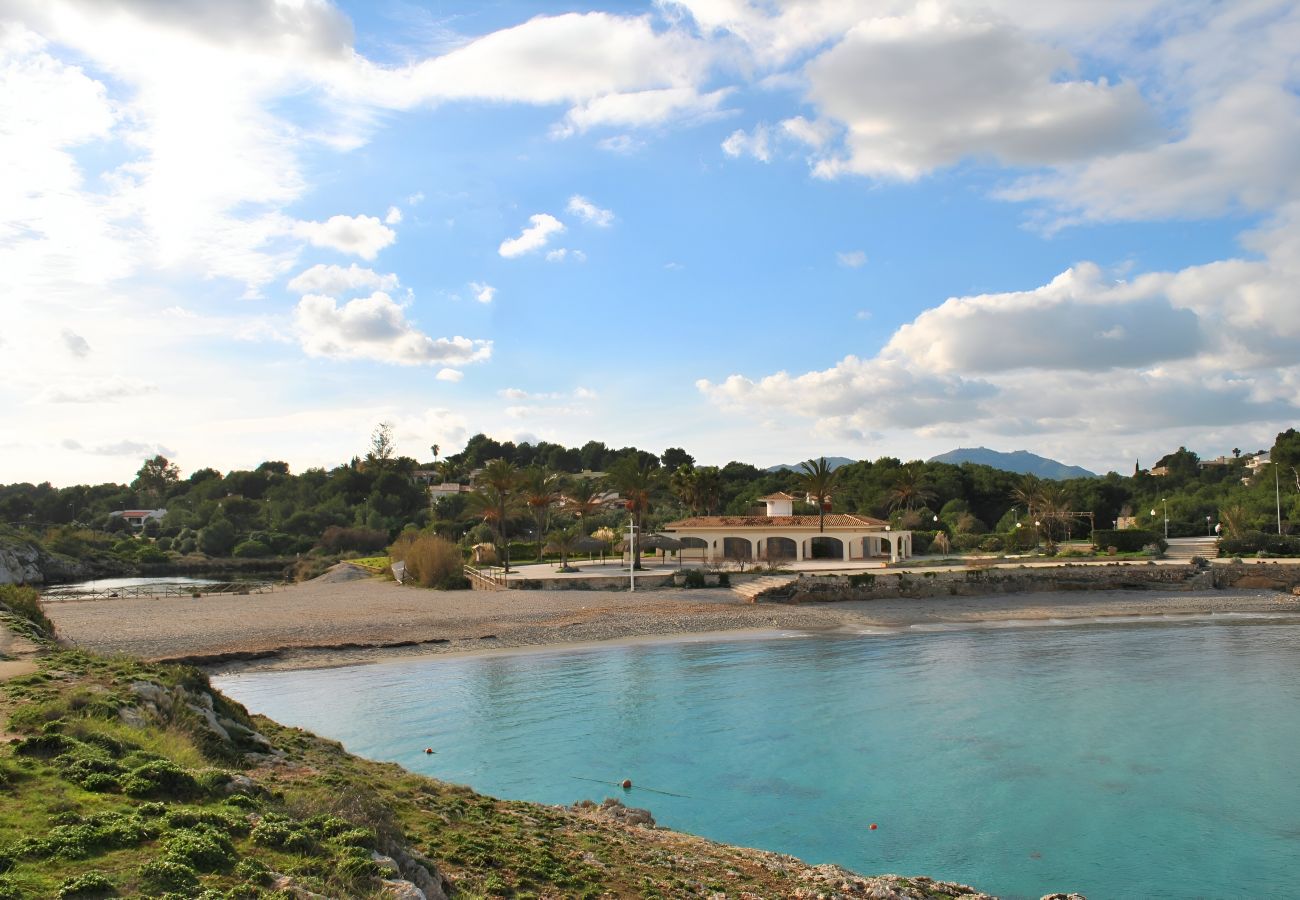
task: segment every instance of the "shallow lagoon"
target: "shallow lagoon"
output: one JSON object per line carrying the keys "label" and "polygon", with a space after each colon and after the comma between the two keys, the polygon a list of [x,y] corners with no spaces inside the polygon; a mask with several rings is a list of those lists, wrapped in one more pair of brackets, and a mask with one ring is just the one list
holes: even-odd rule
{"label": "shallow lagoon", "polygon": [[1253,616],[1150,624],[1013,627],[727,641],[683,641],[562,651],[408,660],[338,669],[256,673],[214,679],[218,686],[256,711],[340,740],[352,751],[504,797],[562,803],[623,793],[610,784],[629,776],[637,785],[624,800],[651,809],[661,824],[723,841],[787,852],[813,862],[835,862],[864,873],[895,872],[963,881],[1006,897],[1036,897],[1053,890],[1075,890],[1093,897],[1263,897],[1300,880],[1300,787],[1295,760],[1300,739],[1300,623]]}

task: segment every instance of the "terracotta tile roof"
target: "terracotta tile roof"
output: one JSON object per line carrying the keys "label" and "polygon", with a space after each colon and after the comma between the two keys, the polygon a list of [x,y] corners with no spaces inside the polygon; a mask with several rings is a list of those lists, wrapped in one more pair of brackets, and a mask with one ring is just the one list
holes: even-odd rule
{"label": "terracotta tile roof", "polygon": [[[664,530],[718,528],[818,528],[820,518],[816,515],[794,515],[790,516],[696,516],[670,523],[664,526]],[[888,522],[865,515],[827,513],[824,518],[824,525],[826,529],[863,528],[882,529]]]}
{"label": "terracotta tile roof", "polygon": [[777,492],[757,499],[760,501],[767,501],[771,500],[775,501],[784,500],[788,500],[793,501],[798,499],[798,498],[785,492]]}

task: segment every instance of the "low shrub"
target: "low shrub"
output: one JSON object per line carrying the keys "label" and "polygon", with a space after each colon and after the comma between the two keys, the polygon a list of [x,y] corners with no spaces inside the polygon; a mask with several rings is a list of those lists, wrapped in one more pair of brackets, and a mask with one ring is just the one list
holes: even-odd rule
{"label": "low shrub", "polygon": [[1099,547],[1116,547],[1118,552],[1135,552],[1142,551],[1149,545],[1155,544],[1164,549],[1167,545],[1162,538],[1152,531],[1140,529],[1098,529],[1093,532],[1092,537],[1093,544]]}
{"label": "low shrub", "polygon": [[140,885],[146,890],[154,892],[165,892],[172,891],[190,895],[198,889],[199,883],[196,872],[188,865],[168,859],[160,859],[143,864],[139,870]]}
{"label": "low shrub", "polygon": [[225,834],[210,826],[200,825],[192,828],[175,830],[166,840],[163,846],[166,859],[182,863],[199,872],[214,872],[226,870],[233,866],[237,858],[233,844]]}
{"label": "low shrub", "polygon": [[251,831],[251,839],[256,844],[278,850],[303,854],[311,854],[320,849],[315,836],[300,823],[279,815],[266,814]]}
{"label": "low shrub", "polygon": [[1262,551],[1274,556],[1300,556],[1300,536],[1269,534],[1261,532],[1248,532],[1232,538],[1222,538],[1218,544],[1220,556],[1243,556],[1258,553]]}
{"label": "low shrub", "polygon": [[684,586],[688,588],[701,588],[705,587],[706,583],[704,572],[698,569],[689,569],[684,571],[683,580]]}
{"label": "low shrub", "polygon": [[61,900],[85,900],[113,896],[117,893],[113,882],[106,876],[101,873],[92,871],[84,874],[66,879],[58,889],[57,897]]}
{"label": "low shrub", "polygon": [[44,637],[52,637],[54,633],[53,623],[46,617],[39,601],[39,595],[35,590],[29,587],[6,584],[0,586],[0,606],[14,615],[31,623]]}
{"label": "low shrub", "polygon": [[121,778],[121,786],[124,793],[133,797],[188,799],[200,795],[202,791],[196,779],[187,771],[169,760],[159,759],[138,766]]}
{"label": "low shrub", "polygon": [[457,545],[441,536],[404,532],[389,549],[389,554],[394,562],[404,562],[406,569],[406,577],[425,587],[444,589],[455,589],[464,586],[463,558]]}
{"label": "low shrub", "polygon": [[730,587],[731,583],[729,573],[725,572],[718,572],[718,587]]}
{"label": "low shrub", "polygon": [[237,558],[261,558],[269,555],[270,551],[266,545],[259,541],[250,539],[237,544],[232,551],[232,555]]}

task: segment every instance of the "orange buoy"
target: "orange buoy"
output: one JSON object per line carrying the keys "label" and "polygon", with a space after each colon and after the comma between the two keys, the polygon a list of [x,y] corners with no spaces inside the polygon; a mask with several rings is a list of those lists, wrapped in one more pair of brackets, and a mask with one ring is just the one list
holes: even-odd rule
{"label": "orange buoy", "polygon": [[427,746],[424,750],[425,755],[426,754],[430,754],[430,755],[434,753],[433,749]]}
{"label": "orange buoy", "polygon": [[868,826],[870,830],[877,830],[878,827],[876,823],[872,823]]}
{"label": "orange buoy", "polygon": [[629,779],[624,779],[621,783],[621,787],[626,790],[632,788],[632,781]]}

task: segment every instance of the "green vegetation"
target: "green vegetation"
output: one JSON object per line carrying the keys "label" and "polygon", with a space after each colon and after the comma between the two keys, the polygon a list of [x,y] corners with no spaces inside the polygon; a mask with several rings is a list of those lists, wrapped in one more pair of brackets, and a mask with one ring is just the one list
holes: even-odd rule
{"label": "green vegetation", "polygon": [[[1093,528],[1113,533],[1120,519],[1163,538],[1167,511],[1169,537],[1204,535],[1218,522],[1238,553],[1295,553],[1286,541],[1267,545],[1250,534],[1285,533],[1300,515],[1300,435],[1294,428],[1277,435],[1268,465],[1242,453],[1204,463],[1184,447],[1131,474],[1048,482],[973,464],[906,462],[888,456],[833,469],[812,459],[799,471],[766,472],[739,461],[720,467],[698,466],[686,451],[672,447],[659,456],[630,446],[616,450],[594,440],[576,449],[548,443],[504,443],[476,434],[461,452],[425,464],[397,453],[389,431],[379,428],[367,453],[336,467],[293,474],[284,462],[268,461],[250,471],[197,470],[185,478],[161,456],[145,462],[131,485],[54,487],[47,483],[0,485],[0,539],[35,542],[56,561],[81,560],[93,574],[164,569],[202,571],[216,557],[234,557],[236,564],[271,571],[297,562],[301,572],[314,573],[338,558],[380,554],[404,532],[438,535],[458,545],[465,559],[472,545],[491,541],[504,562],[547,558],[565,556],[570,542],[553,536],[576,524],[584,537],[604,527],[621,534],[630,516],[647,532],[689,515],[753,513],[759,497],[781,490],[806,499],[795,503],[796,514],[857,513],[888,520],[894,527],[913,531],[916,552],[1001,553],[1089,538]],[[166,507],[166,517],[135,531],[111,510]],[[442,491],[432,503],[424,480],[472,484],[473,491]]]}

